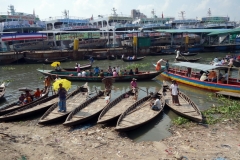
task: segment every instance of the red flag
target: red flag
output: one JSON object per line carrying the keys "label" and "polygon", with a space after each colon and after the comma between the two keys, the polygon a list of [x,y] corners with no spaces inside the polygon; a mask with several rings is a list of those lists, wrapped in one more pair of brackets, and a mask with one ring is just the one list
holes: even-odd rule
{"label": "red flag", "polygon": [[162,19],[163,17],[163,11],[162,13]]}

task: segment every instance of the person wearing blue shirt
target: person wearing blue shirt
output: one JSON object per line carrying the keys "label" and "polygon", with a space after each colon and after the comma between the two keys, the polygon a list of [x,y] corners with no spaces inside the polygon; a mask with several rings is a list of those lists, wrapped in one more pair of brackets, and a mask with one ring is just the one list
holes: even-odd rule
{"label": "person wearing blue shirt", "polygon": [[94,69],[94,75],[97,76],[99,75],[100,70],[98,66],[97,65]]}
{"label": "person wearing blue shirt", "polygon": [[89,59],[91,66],[93,64],[94,60],[92,56],[89,58]]}

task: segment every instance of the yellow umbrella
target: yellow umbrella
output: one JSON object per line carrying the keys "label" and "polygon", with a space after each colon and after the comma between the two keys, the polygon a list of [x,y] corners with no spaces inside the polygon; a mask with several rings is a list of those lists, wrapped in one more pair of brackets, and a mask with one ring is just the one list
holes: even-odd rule
{"label": "yellow umbrella", "polygon": [[53,67],[57,67],[57,65],[60,65],[60,62],[54,62],[50,65]]}
{"label": "yellow umbrella", "polygon": [[62,84],[62,87],[66,89],[67,90],[69,90],[71,87],[71,81],[69,81],[65,79],[60,79],[56,80],[53,84],[53,88],[56,92],[59,88],[59,84]]}

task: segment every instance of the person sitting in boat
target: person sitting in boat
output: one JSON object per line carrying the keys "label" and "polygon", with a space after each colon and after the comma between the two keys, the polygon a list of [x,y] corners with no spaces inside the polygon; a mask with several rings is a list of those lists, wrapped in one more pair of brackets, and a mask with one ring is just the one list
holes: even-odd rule
{"label": "person sitting in boat", "polygon": [[133,73],[138,74],[139,74],[138,68],[135,68],[135,72]]}
{"label": "person sitting in boat", "polygon": [[132,60],[136,59],[136,57],[137,56],[133,55]]}
{"label": "person sitting in boat", "polygon": [[200,81],[204,81],[209,78],[206,76],[206,72],[205,74],[204,72],[200,78]]}
{"label": "person sitting in boat", "polygon": [[61,68],[58,63],[55,69],[55,71],[56,71],[60,72],[61,70]]}
{"label": "person sitting in boat", "polygon": [[125,55],[123,54],[121,58],[122,59],[123,59]]}
{"label": "person sitting in boat", "polygon": [[209,71],[208,80],[209,81],[213,82],[213,81],[217,76],[216,72],[212,69],[210,73]]}
{"label": "person sitting in boat", "polygon": [[89,76],[92,77],[93,75],[93,73],[91,69],[89,71]]}
{"label": "person sitting in boat", "polygon": [[104,78],[104,73],[102,69],[99,74],[99,77]]}
{"label": "person sitting in boat", "polygon": [[23,106],[24,105],[28,103],[32,102],[32,99],[29,95],[27,98],[26,96],[23,102]]}
{"label": "person sitting in boat", "polygon": [[37,88],[34,94],[34,99],[37,99],[41,97],[41,92],[39,88]]}
{"label": "person sitting in boat", "polygon": [[82,73],[80,72],[78,72],[77,76],[80,77],[82,77]]}
{"label": "person sitting in boat", "polygon": [[127,60],[130,60],[131,59],[129,55],[127,58]]}
{"label": "person sitting in boat", "polygon": [[97,76],[99,75],[100,70],[98,66],[97,65],[94,69],[94,75]]}
{"label": "person sitting in boat", "polygon": [[118,75],[118,74],[115,69],[113,72],[113,77],[117,77]]}
{"label": "person sitting in boat", "polygon": [[229,76],[228,72],[229,71],[225,70],[225,74],[221,77],[221,82],[223,83],[227,83]]}
{"label": "person sitting in boat", "polygon": [[153,102],[150,103],[150,105],[151,109],[157,111],[161,109],[161,105],[159,97],[157,93],[156,93],[152,95],[151,96],[151,97],[153,101]]}
{"label": "person sitting in boat", "polygon": [[130,69],[129,74],[130,75],[134,75],[134,73],[132,69]]}
{"label": "person sitting in boat", "polygon": [[126,68],[123,72],[123,75],[127,75],[128,74]]}
{"label": "person sitting in boat", "polygon": [[25,98],[24,94],[22,93],[20,96],[18,101],[17,104],[22,104]]}
{"label": "person sitting in boat", "polygon": [[84,69],[82,72],[82,77],[86,77],[86,71]]}
{"label": "person sitting in boat", "polygon": [[112,71],[113,71],[110,65],[107,70],[108,74],[108,76],[112,76]]}

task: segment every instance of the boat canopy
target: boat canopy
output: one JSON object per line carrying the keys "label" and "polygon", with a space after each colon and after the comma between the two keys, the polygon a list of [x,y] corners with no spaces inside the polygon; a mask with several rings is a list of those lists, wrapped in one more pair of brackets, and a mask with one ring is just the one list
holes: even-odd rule
{"label": "boat canopy", "polygon": [[223,69],[223,68],[227,69],[228,67],[219,66],[215,66],[206,64],[193,63],[187,62],[180,62],[178,63],[174,63],[171,65],[177,66],[181,66],[191,68],[205,71],[215,69]]}

